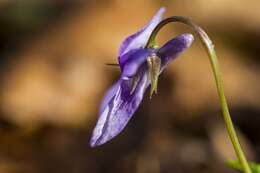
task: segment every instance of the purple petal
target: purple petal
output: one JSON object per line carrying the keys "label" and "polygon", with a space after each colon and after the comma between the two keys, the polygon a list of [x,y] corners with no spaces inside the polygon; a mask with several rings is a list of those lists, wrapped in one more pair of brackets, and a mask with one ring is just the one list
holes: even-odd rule
{"label": "purple petal", "polygon": [[136,49],[143,48],[146,44],[149,38],[151,33],[159,22],[161,21],[161,18],[164,12],[165,12],[165,8],[160,8],[160,9],[152,19],[149,23],[148,25],[147,25],[142,29],[136,33],[130,36],[125,39],[120,47],[119,52],[119,62],[120,64],[123,60],[124,62],[122,55],[123,55],[131,50]]}
{"label": "purple petal", "polygon": [[101,145],[112,139],[122,131],[139,106],[141,102],[146,89],[149,85],[149,81],[145,70],[142,70],[139,75],[139,79],[137,84],[133,89],[133,80],[125,80],[121,79],[117,82],[120,84],[116,91],[114,96],[110,100],[104,108],[103,112],[100,115],[98,121],[94,130],[92,134],[92,139],[91,137],[90,145],[93,147]]}
{"label": "purple petal", "polygon": [[192,34],[183,34],[179,36],[178,36],[171,40],[167,42],[164,46],[159,49],[158,53],[161,58],[161,60],[162,68],[163,68],[170,62],[176,58],[179,54],[183,52],[188,48],[190,47],[194,39],[194,38]]}
{"label": "purple petal", "polygon": [[99,113],[102,113],[109,102],[115,95],[120,85],[119,81],[118,83],[117,81],[113,86],[109,88],[109,89],[105,95],[101,104],[99,111]]}
{"label": "purple petal", "polygon": [[136,49],[135,51],[131,51],[124,55],[125,56],[127,56],[126,61],[122,64],[120,64],[120,66],[122,70],[122,76],[125,80],[126,79],[133,77],[137,72],[141,66],[143,64],[147,61],[146,60],[150,53],[149,50],[143,49]]}

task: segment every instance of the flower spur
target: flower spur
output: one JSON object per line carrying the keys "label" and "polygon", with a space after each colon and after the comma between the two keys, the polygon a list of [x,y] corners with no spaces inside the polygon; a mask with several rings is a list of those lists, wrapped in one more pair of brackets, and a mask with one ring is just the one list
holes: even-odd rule
{"label": "flower spur", "polygon": [[152,32],[161,21],[162,16],[166,9],[161,8],[147,25],[139,31],[125,39],[120,47],[119,52],[118,60],[121,71],[120,79],[108,90],[104,97],[99,110],[99,117],[96,125],[93,131],[90,143],[90,147],[95,147],[103,144],[112,139],[122,131],[133,115],[138,108],[143,98],[146,89],[150,86],[150,97],[157,92],[157,84],[159,75],[167,65],[190,46],[194,39],[191,34],[182,34],[169,41],[160,48],[156,45],[147,47],[147,43]]}

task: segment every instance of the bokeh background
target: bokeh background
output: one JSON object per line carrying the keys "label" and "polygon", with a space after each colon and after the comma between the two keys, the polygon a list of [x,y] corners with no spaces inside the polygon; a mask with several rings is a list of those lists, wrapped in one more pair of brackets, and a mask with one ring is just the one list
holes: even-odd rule
{"label": "bokeh background", "polygon": [[[260,161],[260,82],[259,78],[260,72],[260,0],[254,0],[133,0],[129,1],[119,0],[34,0],[18,1],[0,0],[0,162],[0,173],[7,173],[158,173],[235,172],[225,167],[224,160],[234,159],[234,153],[226,134],[214,83],[206,53],[197,37],[191,48],[167,68],[159,79],[159,94],[150,99],[146,96],[141,106],[123,133],[110,142],[92,150],[88,143],[98,115],[97,111],[103,95],[108,87],[119,78],[120,72],[118,68],[108,67],[103,64],[116,62],[119,45],[125,37],[135,32],[146,24],[161,6],[168,8],[165,16],[182,15],[191,18],[202,26],[214,41],[224,76],[225,88],[232,115],[248,157],[252,160]],[[192,31],[180,23],[164,27],[157,39],[161,45],[178,34]]]}

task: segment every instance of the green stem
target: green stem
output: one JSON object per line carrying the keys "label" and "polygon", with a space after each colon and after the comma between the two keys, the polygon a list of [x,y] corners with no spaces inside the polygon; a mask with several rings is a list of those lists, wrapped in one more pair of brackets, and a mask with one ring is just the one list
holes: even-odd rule
{"label": "green stem", "polygon": [[180,22],[185,24],[191,27],[196,33],[199,37],[202,42],[204,47],[206,48],[213,72],[218,93],[220,100],[223,116],[226,127],[231,141],[236,154],[238,159],[242,166],[244,173],[251,173],[251,170],[242,149],[238,138],[233,125],[232,120],[230,116],[228,107],[226,99],[224,92],[223,82],[217,57],[216,52],[215,52],[213,43],[204,30],[187,18],[179,16],[174,16],[165,19],[159,23],[155,29],[153,31],[150,37],[146,46],[146,48],[148,48],[152,47],[155,41],[155,38],[158,33],[163,26],[171,22]]}

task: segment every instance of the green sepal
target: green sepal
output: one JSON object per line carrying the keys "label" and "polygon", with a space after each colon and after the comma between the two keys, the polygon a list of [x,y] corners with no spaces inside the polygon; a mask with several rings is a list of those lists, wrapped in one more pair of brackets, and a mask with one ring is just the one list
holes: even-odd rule
{"label": "green sepal", "polygon": [[150,95],[150,99],[152,97],[153,93],[157,93],[158,80],[160,72],[161,64],[161,59],[157,56],[155,54],[147,58],[147,62],[149,71],[149,77],[151,81]]}

